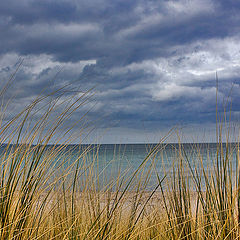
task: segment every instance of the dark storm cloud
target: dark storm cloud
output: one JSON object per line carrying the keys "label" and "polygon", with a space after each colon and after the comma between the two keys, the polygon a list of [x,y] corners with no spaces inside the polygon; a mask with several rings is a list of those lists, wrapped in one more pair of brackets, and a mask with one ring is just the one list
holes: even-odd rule
{"label": "dark storm cloud", "polygon": [[[206,11],[207,5],[211,1],[205,1],[205,5],[202,11],[200,6],[200,11],[193,14],[178,10],[178,6],[172,9],[168,1],[159,2],[153,1],[110,1],[27,1],[20,2],[11,0],[10,2],[6,2],[1,3],[1,31],[2,35],[0,52],[5,53],[11,51],[15,51],[22,55],[43,53],[52,54],[57,60],[64,61],[76,61],[80,60],[110,58],[109,62],[119,64],[128,64],[132,62],[163,56],[170,54],[167,48],[180,44],[186,44],[195,40],[206,39],[213,37],[222,37],[230,35],[236,32],[239,28],[236,20],[237,16],[237,12],[233,13],[230,7],[225,7],[223,15],[221,5],[216,5],[216,11]],[[188,6],[188,1],[183,1],[183,7]],[[199,7],[197,4],[192,6],[196,8]],[[227,16],[230,11],[231,17]],[[209,5],[209,9],[213,6]],[[231,24],[231,28],[227,27]]]}
{"label": "dark storm cloud", "polygon": [[12,95],[17,96],[18,104],[23,105],[45,89],[50,90],[71,83],[73,88],[85,90],[95,86],[95,94],[91,104],[95,105],[89,116],[93,119],[102,114],[107,119],[101,123],[103,127],[117,127],[141,129],[144,123],[150,128],[156,129],[177,124],[207,124],[215,121],[215,97],[216,87],[215,74],[217,70],[219,77],[219,99],[227,98],[230,89],[233,101],[233,110],[236,116],[240,108],[239,93],[240,55],[239,36],[240,4],[236,1],[199,0],[147,1],[142,0],[126,1],[99,0],[87,1],[62,0],[58,1],[46,0],[24,1],[11,0],[0,2],[0,29],[1,33],[0,50],[0,77],[5,81],[16,68],[16,63],[20,57],[25,59],[18,73],[12,91]]}

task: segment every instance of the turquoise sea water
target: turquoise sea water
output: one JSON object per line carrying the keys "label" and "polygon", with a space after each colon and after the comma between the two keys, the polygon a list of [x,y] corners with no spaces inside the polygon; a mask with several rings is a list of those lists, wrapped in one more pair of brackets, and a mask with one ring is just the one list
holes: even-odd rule
{"label": "turquoise sea water", "polygon": [[[102,186],[112,180],[116,179],[119,174],[127,179],[132,176],[142,163],[145,162],[143,169],[139,171],[140,175],[143,173],[148,174],[149,178],[148,186],[153,186],[157,181],[157,175],[161,178],[165,176],[171,177],[176,167],[177,163],[182,159],[182,163],[188,166],[190,165],[193,169],[201,167],[201,165],[205,168],[213,168],[216,163],[218,145],[214,143],[194,144],[189,143],[180,145],[178,144],[163,144],[159,145],[155,144],[128,144],[124,145],[114,144],[92,145],[70,145],[65,148],[63,152],[56,157],[57,165],[64,161],[63,168],[67,169],[69,166],[77,160],[79,162],[79,166],[85,168],[91,168],[97,177],[98,174]],[[233,155],[230,155],[230,160],[235,172],[236,164],[237,145],[232,143],[228,146]],[[226,144],[223,144],[222,148],[223,154],[227,151]],[[51,152],[54,146],[47,146],[47,151]],[[149,156],[150,152],[157,147],[157,151]],[[0,150],[4,151],[5,146],[3,145]],[[187,170],[185,175],[188,176]],[[87,153],[82,153],[87,150]],[[147,171],[151,168],[150,172]]]}
{"label": "turquoise sea water", "polygon": [[[79,160],[81,165],[83,161],[90,165],[94,161],[94,170],[96,171],[96,175],[100,175],[100,179],[104,179],[103,185],[114,179],[116,179],[119,174],[126,177],[131,177],[143,162],[145,162],[144,167],[139,172],[138,176],[144,173],[149,176],[148,186],[154,186],[157,182],[157,175],[162,179],[165,175],[171,178],[176,168],[178,162],[182,159],[182,163],[186,166],[186,170],[190,166],[194,169],[203,167],[206,169],[212,169],[216,164],[218,145],[214,143],[194,144],[188,143],[180,145],[178,144],[164,144],[160,145],[154,144],[137,144],[115,145],[111,144],[95,145],[80,145],[82,146],[72,145],[67,147],[65,151],[69,151],[71,162],[77,159],[85,149],[89,149],[87,154],[84,154]],[[236,168],[236,164],[237,144],[232,143],[228,145],[228,150],[225,143],[222,147],[223,156],[228,151],[230,151],[230,163],[231,161],[234,172]],[[149,156],[150,152],[157,147],[157,151]],[[186,171],[185,173],[186,177],[192,175]],[[147,171],[151,168],[150,173]],[[218,156],[220,162],[222,161]]]}

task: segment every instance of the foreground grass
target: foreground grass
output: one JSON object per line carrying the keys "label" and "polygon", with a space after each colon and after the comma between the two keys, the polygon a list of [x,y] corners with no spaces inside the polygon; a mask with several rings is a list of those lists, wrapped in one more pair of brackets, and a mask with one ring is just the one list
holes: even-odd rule
{"label": "foreground grass", "polygon": [[[106,181],[103,176],[98,170],[98,151],[89,159],[90,146],[79,152],[74,161],[68,161],[72,153],[68,148],[68,144],[75,140],[88,125],[81,117],[79,121],[81,128],[78,136],[72,134],[75,124],[70,125],[66,128],[61,128],[74,113],[86,103],[90,96],[89,92],[62,100],[65,92],[59,91],[38,98],[24,110],[9,120],[4,120],[3,110],[1,120],[0,141],[2,148],[0,159],[0,239],[238,239],[239,235],[240,212],[239,171],[238,173],[239,151],[237,144],[232,147],[228,140],[225,147],[222,142],[222,125],[218,127],[218,146],[215,157],[209,157],[209,166],[205,165],[199,146],[194,147],[192,155],[187,154],[180,143],[178,147],[172,169],[171,174],[159,175],[156,169],[156,154],[163,151],[161,143],[149,149],[149,153],[139,167],[130,175],[120,171],[113,179]],[[157,180],[149,191],[144,191],[150,180],[151,175],[155,175]],[[31,121],[40,111],[41,113],[35,121]],[[53,143],[50,149],[48,143]]]}

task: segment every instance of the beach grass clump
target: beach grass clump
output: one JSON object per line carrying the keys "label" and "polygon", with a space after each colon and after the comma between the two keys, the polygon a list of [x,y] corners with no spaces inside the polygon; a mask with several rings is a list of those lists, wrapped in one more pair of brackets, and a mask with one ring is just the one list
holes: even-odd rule
{"label": "beach grass clump", "polygon": [[[1,170],[0,181],[0,239],[115,239],[235,239],[239,238],[240,209],[239,144],[229,142],[229,131],[226,135],[227,142],[223,143],[223,131],[222,122],[218,127],[217,143],[216,153],[204,159],[201,150],[201,145],[193,144],[191,152],[187,152],[181,143],[173,150],[174,160],[170,171],[164,168],[163,163],[161,169],[164,174],[160,174],[156,163],[162,160],[159,153],[164,152],[167,136],[158,144],[152,146],[142,163],[132,172],[127,172],[120,169],[111,176],[99,168],[98,145],[93,152],[93,146],[81,147],[82,135],[89,126],[89,122],[85,120],[86,112],[80,111],[92,95],[91,91],[75,95],[69,94],[69,89],[64,88],[38,97],[20,112],[10,118],[5,118],[5,112],[7,108],[3,103],[1,114],[0,142],[1,146],[0,165]],[[83,114],[74,122],[69,120],[77,112]],[[80,144],[69,147],[72,142]],[[76,125],[79,130],[76,134]]]}

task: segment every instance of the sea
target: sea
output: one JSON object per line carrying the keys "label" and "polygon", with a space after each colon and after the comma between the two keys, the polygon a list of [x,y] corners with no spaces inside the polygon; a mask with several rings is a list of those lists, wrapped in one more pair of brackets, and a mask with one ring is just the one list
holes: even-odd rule
{"label": "sea", "polygon": [[[53,167],[62,166],[61,170],[70,169],[74,172],[77,165],[79,169],[79,174],[83,178],[90,175],[95,178],[101,188],[111,183],[122,181],[125,182],[131,181],[142,182],[142,187],[152,189],[160,181],[166,178],[171,179],[179,173],[179,166],[184,167],[184,177],[191,178],[191,171],[199,171],[199,174],[202,174],[202,169],[209,171],[216,169],[218,163],[220,167],[226,155],[234,175],[238,169],[237,162],[239,152],[237,143],[222,144],[212,143],[186,143],[182,144],[170,143],[168,144],[91,144],[69,145],[65,147],[58,153],[53,161]],[[46,149],[49,153],[57,147],[49,144]],[[7,145],[1,145],[0,152],[3,152]]]}
{"label": "sea", "polygon": [[79,166],[83,165],[92,171],[94,171],[94,173],[100,183],[100,187],[105,186],[120,179],[124,179],[125,182],[134,181],[137,183],[141,182],[142,188],[153,189],[162,180],[164,184],[164,179],[171,179],[179,173],[180,166],[185,169],[183,174],[185,178],[192,179],[192,171],[198,171],[199,176],[203,174],[202,168],[207,173],[216,170],[217,164],[221,169],[227,156],[229,169],[227,169],[232,171],[232,176],[236,176],[237,162],[239,152],[237,143],[220,144],[214,143],[186,143],[182,144],[170,143],[168,144],[103,144],[99,145],[93,144],[73,145],[69,145],[64,151],[68,152],[70,161],[69,160],[69,165],[75,161],[79,161]]}

